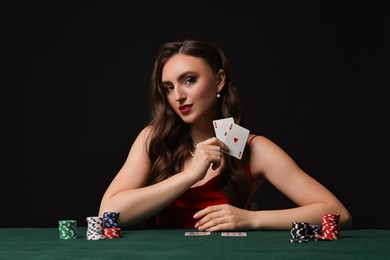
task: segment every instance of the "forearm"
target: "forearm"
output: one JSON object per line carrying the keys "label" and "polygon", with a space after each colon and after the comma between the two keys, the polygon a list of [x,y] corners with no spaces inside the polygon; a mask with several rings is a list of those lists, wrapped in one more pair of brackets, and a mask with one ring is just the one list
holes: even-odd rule
{"label": "forearm", "polygon": [[164,208],[183,193],[195,183],[196,181],[191,178],[186,172],[181,172],[163,181],[156,184],[140,188],[122,191],[110,196],[106,194],[103,198],[99,212],[99,216],[102,216],[104,212],[114,211],[115,212],[120,212],[120,225],[132,225],[140,222],[152,216]]}
{"label": "forearm", "polygon": [[351,217],[348,211],[346,211],[344,207],[340,206],[331,206],[327,204],[323,203],[317,203],[309,205],[289,209],[273,210],[269,210],[255,211],[253,221],[253,229],[273,229],[284,230],[291,229],[292,222],[305,222],[309,223],[313,225],[321,225],[322,218],[322,214],[329,213],[333,213],[340,214],[340,224],[341,228],[350,228],[351,224]]}

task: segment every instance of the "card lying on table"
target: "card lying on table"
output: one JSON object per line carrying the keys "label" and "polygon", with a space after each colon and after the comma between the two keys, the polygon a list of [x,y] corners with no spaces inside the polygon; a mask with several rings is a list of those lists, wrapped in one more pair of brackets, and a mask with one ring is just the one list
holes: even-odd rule
{"label": "card lying on table", "polygon": [[246,232],[221,232],[221,236],[232,236],[243,237],[245,236],[246,238],[247,234]]}
{"label": "card lying on table", "polygon": [[206,236],[211,234],[211,232],[210,232],[194,231],[192,232],[185,232],[185,236]]}
{"label": "card lying on table", "polygon": [[215,131],[216,137],[222,141],[228,146],[229,150],[227,153],[239,159],[241,159],[244,150],[250,131],[243,127],[234,123],[234,119],[231,117],[226,118],[213,121],[213,126]]}

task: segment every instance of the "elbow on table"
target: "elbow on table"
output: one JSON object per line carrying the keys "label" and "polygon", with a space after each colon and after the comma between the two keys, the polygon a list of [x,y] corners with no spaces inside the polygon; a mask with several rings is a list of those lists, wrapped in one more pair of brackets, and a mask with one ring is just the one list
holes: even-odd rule
{"label": "elbow on table", "polygon": [[352,228],[352,217],[348,210],[346,209],[345,209],[341,212],[340,213],[340,227],[343,229],[348,229]]}

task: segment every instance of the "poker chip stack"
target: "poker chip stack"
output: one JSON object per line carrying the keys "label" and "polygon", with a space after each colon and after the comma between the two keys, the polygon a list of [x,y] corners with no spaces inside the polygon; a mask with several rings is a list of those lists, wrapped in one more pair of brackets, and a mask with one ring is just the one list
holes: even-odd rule
{"label": "poker chip stack", "polygon": [[114,239],[112,238],[117,238],[121,237],[121,230],[118,226],[119,220],[119,212],[104,212],[103,215],[104,225],[105,223],[104,234],[105,238]]}
{"label": "poker chip stack", "polygon": [[319,225],[309,225],[309,229],[308,233],[312,238],[312,240],[316,240],[317,239],[317,235],[321,235],[321,226]]}
{"label": "poker chip stack", "polygon": [[87,224],[87,229],[86,236],[87,240],[101,240],[105,239],[104,230],[105,226],[103,218],[95,216],[93,217],[88,217],[86,218]]}
{"label": "poker chip stack", "polygon": [[310,241],[312,238],[313,237],[309,234],[309,230],[310,226],[309,223],[303,222],[292,222],[292,227],[290,231],[291,237],[290,242],[295,243],[301,243]]}
{"label": "poker chip stack", "polygon": [[332,213],[322,214],[322,235],[317,235],[315,236],[319,239],[326,240],[332,240],[339,239],[341,235],[340,234],[340,226],[339,224],[340,216],[341,215]]}
{"label": "poker chip stack", "polygon": [[77,222],[76,220],[60,220],[58,221],[59,225],[59,233],[60,239],[67,240],[71,239],[75,239],[78,237]]}

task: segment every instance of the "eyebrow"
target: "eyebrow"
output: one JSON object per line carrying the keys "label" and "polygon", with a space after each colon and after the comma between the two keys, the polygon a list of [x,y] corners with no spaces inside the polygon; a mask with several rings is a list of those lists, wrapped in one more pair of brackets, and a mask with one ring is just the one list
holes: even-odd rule
{"label": "eyebrow", "polygon": [[[179,75],[178,80],[179,81],[183,80],[183,78],[184,78],[189,74],[195,74],[195,72],[191,71],[187,71],[183,72],[183,73]],[[171,83],[170,81],[162,81],[162,84],[165,85]]]}

